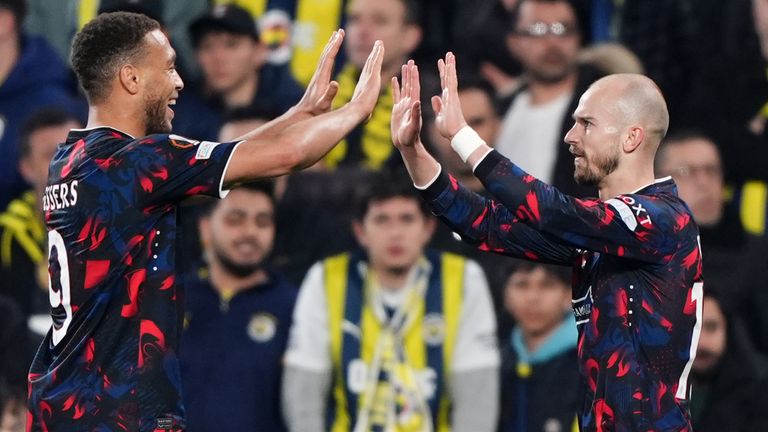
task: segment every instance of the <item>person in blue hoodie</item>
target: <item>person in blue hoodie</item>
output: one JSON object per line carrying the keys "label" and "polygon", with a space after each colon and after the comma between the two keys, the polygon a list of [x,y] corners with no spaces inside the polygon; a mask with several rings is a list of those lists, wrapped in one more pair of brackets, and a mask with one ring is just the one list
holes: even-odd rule
{"label": "person in blue hoodie", "polygon": [[27,188],[18,169],[18,147],[17,143],[19,128],[31,113],[46,107],[57,107],[78,115],[81,119],[85,113],[85,104],[76,97],[74,83],[66,67],[51,46],[42,38],[25,34],[22,28],[22,23],[26,14],[26,0],[0,0],[0,156],[0,208],[4,208],[14,198]]}
{"label": "person in blue hoodie", "polygon": [[525,261],[520,261],[511,273],[504,289],[504,308],[516,321],[509,338],[502,342],[501,394],[502,399],[499,432],[558,432],[577,431],[576,415],[582,396],[580,389],[577,356],[577,332],[571,307],[570,268]]}

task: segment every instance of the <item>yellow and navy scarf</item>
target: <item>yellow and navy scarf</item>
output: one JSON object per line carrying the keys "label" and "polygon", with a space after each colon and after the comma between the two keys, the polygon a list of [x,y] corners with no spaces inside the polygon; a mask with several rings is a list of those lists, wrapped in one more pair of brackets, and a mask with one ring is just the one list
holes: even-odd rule
{"label": "yellow and navy scarf", "polygon": [[[393,103],[392,89],[388,85],[385,90],[381,93],[370,119],[355,129],[325,156],[323,163],[326,168],[334,169],[343,164],[354,164],[372,170],[380,170],[393,154],[394,148],[391,141],[390,122]],[[339,90],[333,104],[334,110],[350,102],[354,92],[360,72],[353,64],[347,64],[338,75]]]}

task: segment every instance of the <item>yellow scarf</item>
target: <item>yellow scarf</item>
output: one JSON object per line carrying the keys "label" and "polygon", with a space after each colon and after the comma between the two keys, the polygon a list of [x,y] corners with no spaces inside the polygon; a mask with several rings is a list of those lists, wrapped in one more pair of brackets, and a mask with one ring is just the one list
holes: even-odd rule
{"label": "yellow scarf", "polygon": [[[395,149],[391,141],[390,124],[391,112],[393,104],[393,98],[391,88],[387,86],[385,91],[381,93],[370,119],[354,131],[350,136],[359,136],[359,140],[352,141],[349,136],[343,140],[327,154],[323,160],[324,166],[331,170],[336,168],[350,155],[350,146],[359,146],[362,154],[362,160],[358,162],[360,166],[372,170],[379,170],[390,157]],[[342,70],[337,78],[339,85],[339,90],[333,104],[334,109],[339,108],[351,100],[360,72],[354,65],[348,64]],[[355,132],[361,132],[356,135]]]}

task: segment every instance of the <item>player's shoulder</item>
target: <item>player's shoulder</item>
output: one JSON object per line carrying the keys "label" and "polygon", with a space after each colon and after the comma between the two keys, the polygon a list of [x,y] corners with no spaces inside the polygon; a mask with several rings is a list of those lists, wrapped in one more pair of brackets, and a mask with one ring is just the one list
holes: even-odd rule
{"label": "player's shoulder", "polygon": [[632,193],[620,194],[605,201],[633,231],[639,228],[660,228],[664,232],[668,227],[679,231],[681,226],[687,225],[692,219],[690,211],[684,202],[679,198],[674,182],[669,178],[663,178]]}

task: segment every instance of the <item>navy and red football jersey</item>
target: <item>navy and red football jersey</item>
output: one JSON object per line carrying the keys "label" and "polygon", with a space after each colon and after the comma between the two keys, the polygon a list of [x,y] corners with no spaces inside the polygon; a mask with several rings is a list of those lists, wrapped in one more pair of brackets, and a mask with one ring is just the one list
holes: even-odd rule
{"label": "navy and red football jersey", "polygon": [[686,204],[677,196],[676,187],[670,178],[660,180],[633,193],[620,195],[604,201],[575,199],[527,174],[494,150],[476,168],[475,173],[495,199],[487,199],[464,188],[444,173],[423,193],[434,211],[467,241],[481,249],[525,259],[573,266],[573,304],[579,336],[578,343],[579,364],[585,395],[580,413],[581,431],[691,431],[688,407],[688,377],[695,354],[701,323],[702,269],[697,227]]}
{"label": "navy and red football jersey", "polygon": [[177,204],[187,196],[202,194],[220,197],[225,167],[237,143],[198,142],[173,135],[159,134],[136,139],[106,126],[89,130],[74,130],[56,152],[49,170],[49,181],[42,204],[48,230],[50,298],[54,323],[38,352],[30,370],[29,431],[133,431],[178,430],[184,427],[184,413],[180,395],[180,373],[176,354],[180,335],[183,305],[175,271],[175,248]]}

